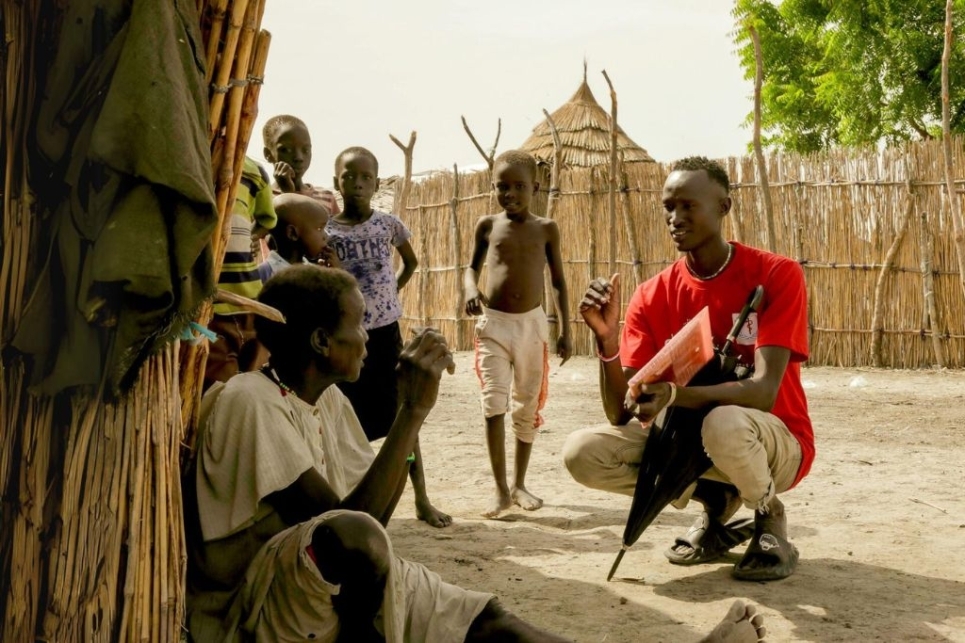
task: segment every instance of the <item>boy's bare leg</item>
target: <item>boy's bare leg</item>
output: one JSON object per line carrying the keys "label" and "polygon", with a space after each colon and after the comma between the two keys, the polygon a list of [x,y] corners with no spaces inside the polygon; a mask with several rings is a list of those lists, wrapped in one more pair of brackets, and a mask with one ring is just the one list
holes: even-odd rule
{"label": "boy's bare leg", "polygon": [[503,510],[507,509],[513,505],[513,500],[507,483],[506,472],[504,413],[486,418],[486,429],[487,445],[496,486],[496,493],[492,506],[483,513],[483,517],[492,518],[498,516]]}
{"label": "boy's bare leg", "polygon": [[412,484],[415,497],[416,514],[417,518],[426,522],[433,527],[441,528],[449,526],[452,521],[451,516],[440,511],[431,504],[427,494],[420,443],[417,438],[414,450],[415,460],[410,466],[409,475]]}
{"label": "boy's bare leg", "polygon": [[543,504],[543,500],[529,492],[525,487],[525,478],[532,450],[533,444],[516,439],[515,465],[514,468],[514,483],[511,491],[511,495],[513,502],[526,510],[532,511],[540,508]]}

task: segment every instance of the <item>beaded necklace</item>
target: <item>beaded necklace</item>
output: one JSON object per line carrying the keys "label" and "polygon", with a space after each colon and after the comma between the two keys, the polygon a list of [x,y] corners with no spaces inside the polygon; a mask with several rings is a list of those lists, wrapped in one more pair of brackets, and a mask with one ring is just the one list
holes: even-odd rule
{"label": "beaded necklace", "polygon": [[289,394],[296,395],[295,391],[281,380],[274,368],[269,365],[271,364],[266,364],[261,368],[280,389],[283,397]]}
{"label": "beaded necklace", "polygon": [[727,267],[731,261],[733,256],[734,247],[732,244],[728,244],[728,253],[724,263],[713,273],[707,276],[702,276],[696,273],[690,264],[689,257],[687,261],[685,261],[687,269],[693,277],[703,281],[707,281],[713,279],[721,274]]}

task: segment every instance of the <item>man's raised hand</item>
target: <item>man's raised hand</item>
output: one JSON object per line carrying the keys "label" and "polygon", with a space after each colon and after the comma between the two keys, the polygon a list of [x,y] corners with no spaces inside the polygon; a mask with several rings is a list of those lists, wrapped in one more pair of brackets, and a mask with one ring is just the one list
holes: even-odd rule
{"label": "man's raised hand", "polygon": [[618,337],[621,307],[620,274],[616,273],[608,279],[598,278],[591,281],[579,306],[579,310],[584,320],[599,341]]}

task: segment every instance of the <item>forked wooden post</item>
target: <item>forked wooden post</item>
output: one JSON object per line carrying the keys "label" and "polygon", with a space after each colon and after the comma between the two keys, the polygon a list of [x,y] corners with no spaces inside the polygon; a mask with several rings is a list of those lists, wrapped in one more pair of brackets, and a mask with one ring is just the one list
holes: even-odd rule
{"label": "forked wooden post", "polygon": [[898,231],[886,254],[885,258],[878,276],[874,292],[872,324],[872,341],[871,352],[872,364],[876,367],[884,367],[882,355],[883,327],[881,318],[884,305],[883,297],[884,287],[888,277],[892,272],[898,252],[907,232],[914,210],[915,199],[912,189],[912,182],[909,177],[906,186],[906,209]]}
{"label": "forked wooden post", "polygon": [[484,151],[471,130],[464,116],[460,116],[465,131],[476,149],[483,158],[487,165],[491,174],[494,164],[495,153],[501,134],[501,117],[497,122],[497,131],[494,143],[488,152]]}
{"label": "forked wooden post", "polygon": [[408,204],[411,187],[411,182],[413,159],[413,151],[417,136],[417,131],[412,131],[407,145],[403,145],[400,140],[390,133],[389,138],[397,145],[404,154],[404,174],[401,188],[396,192],[393,204],[393,213],[399,217]]}

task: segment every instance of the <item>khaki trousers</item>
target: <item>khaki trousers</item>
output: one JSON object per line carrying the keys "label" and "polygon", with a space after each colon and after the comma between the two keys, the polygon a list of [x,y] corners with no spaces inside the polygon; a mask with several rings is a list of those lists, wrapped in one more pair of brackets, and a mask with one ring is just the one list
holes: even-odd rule
{"label": "khaki trousers", "polygon": [[[744,505],[755,510],[762,510],[776,493],[786,491],[794,481],[801,462],[801,446],[782,421],[771,413],[737,406],[721,406],[713,409],[705,418],[701,431],[703,446],[714,465],[702,478],[730,483],[737,487]],[[568,435],[563,448],[563,459],[566,467],[577,482],[591,488],[633,496],[648,433],[637,421],[622,426],[602,425],[579,430]],[[675,505],[679,508],[685,506],[693,490],[693,486]]]}

